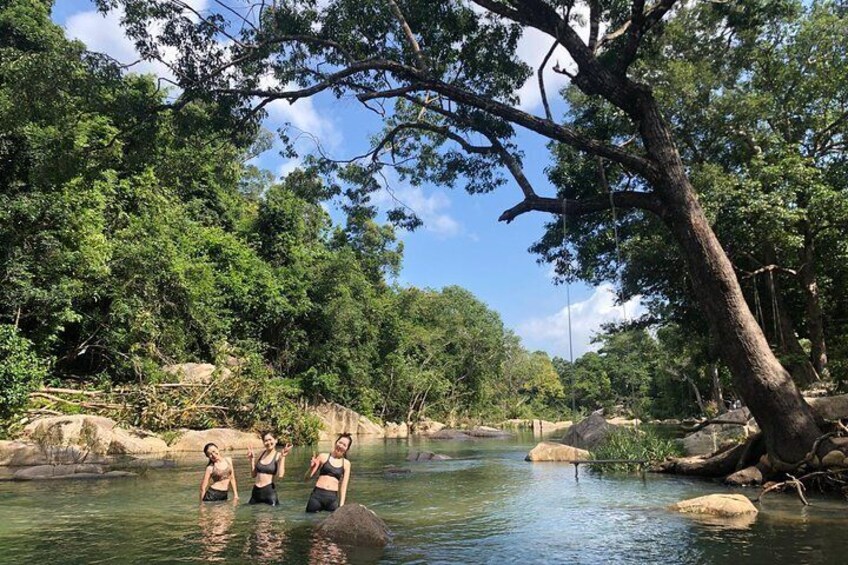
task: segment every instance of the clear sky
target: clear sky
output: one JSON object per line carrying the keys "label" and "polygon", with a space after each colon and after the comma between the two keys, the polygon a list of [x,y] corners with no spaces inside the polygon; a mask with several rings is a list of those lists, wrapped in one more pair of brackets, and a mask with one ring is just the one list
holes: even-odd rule
{"label": "clear sky", "polygon": [[[565,287],[553,285],[549,265],[539,265],[527,249],[542,235],[543,225],[551,216],[536,213],[522,215],[509,225],[496,221],[502,212],[520,201],[521,193],[516,185],[508,185],[490,194],[470,196],[459,188],[451,190],[436,186],[417,188],[395,182],[390,186],[395,196],[415,211],[426,224],[413,233],[399,232],[405,246],[403,266],[398,283],[437,289],[450,285],[464,286],[502,316],[504,323],[521,337],[525,347],[569,358]],[[318,139],[326,152],[339,159],[360,154],[367,148],[369,135],[379,132],[380,125],[375,114],[362,109],[357,101],[320,96],[290,105],[282,100],[269,105],[268,129],[275,131],[287,122]],[[52,19],[65,28],[68,36],[83,41],[90,50],[107,53],[123,63],[135,62],[139,56],[121,30],[118,15],[100,16],[90,0],[56,0]],[[603,323],[623,318],[622,307],[615,305],[610,285],[594,288],[576,283],[571,286],[572,338],[575,358],[591,348],[590,339]],[[525,172],[540,194],[551,195],[543,172],[551,158],[543,139],[532,133],[520,131],[518,141],[525,154]],[[536,69],[551,43],[545,37],[527,33],[520,43],[519,56]],[[258,158],[259,165],[283,176],[298,164],[283,158],[273,149]],[[535,77],[521,91],[522,109],[539,114],[542,110]],[[545,72],[548,97],[554,99],[566,79],[563,75]],[[168,75],[162,64],[141,63],[131,68],[137,72]],[[298,143],[299,152],[314,151],[314,145],[306,135]],[[189,0],[201,12],[211,6],[210,0]],[[628,316],[637,315],[640,308],[637,301],[624,308]],[[569,59],[559,52],[551,59],[567,66]],[[377,197],[377,202],[392,207],[388,193]],[[553,106],[554,113],[562,113],[563,106]]]}

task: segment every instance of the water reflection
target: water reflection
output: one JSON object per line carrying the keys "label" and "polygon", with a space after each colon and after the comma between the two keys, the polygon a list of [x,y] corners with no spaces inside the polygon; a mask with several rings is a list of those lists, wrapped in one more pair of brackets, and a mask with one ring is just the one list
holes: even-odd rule
{"label": "water reflection", "polygon": [[228,545],[235,535],[232,531],[232,527],[235,521],[235,507],[229,503],[209,503],[200,505],[199,518],[199,523],[201,535],[201,544],[204,561],[223,561]]}
{"label": "water reflection", "polygon": [[313,535],[311,542],[312,542],[309,551],[309,565],[338,564],[340,565],[349,563],[347,554],[341,546],[329,540],[323,538],[317,535]]}
{"label": "water reflection", "polygon": [[251,530],[244,547],[243,556],[251,562],[264,563],[280,563],[285,562],[287,543],[287,537],[284,517],[273,509],[259,509],[251,508],[256,511],[253,515]]}

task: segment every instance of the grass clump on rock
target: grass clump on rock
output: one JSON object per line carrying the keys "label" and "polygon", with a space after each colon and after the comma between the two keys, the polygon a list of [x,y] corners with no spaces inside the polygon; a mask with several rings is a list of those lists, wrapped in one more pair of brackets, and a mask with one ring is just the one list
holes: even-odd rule
{"label": "grass clump on rock", "polygon": [[[650,430],[643,430],[632,428],[619,427],[610,431],[607,437],[593,450],[593,458],[597,460],[640,460],[645,461],[649,464],[660,461],[670,457],[677,457],[682,455],[682,449],[673,440],[662,437]],[[631,472],[639,469],[639,464],[631,463],[621,463],[619,464],[593,465],[592,469],[597,471],[616,472]]]}

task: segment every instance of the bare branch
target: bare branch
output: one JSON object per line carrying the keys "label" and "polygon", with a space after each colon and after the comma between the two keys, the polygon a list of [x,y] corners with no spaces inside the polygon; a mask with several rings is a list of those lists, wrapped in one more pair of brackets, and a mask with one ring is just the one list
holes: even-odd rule
{"label": "bare branch", "polygon": [[586,199],[565,199],[540,197],[527,198],[517,205],[502,213],[498,220],[509,223],[522,214],[533,211],[547,212],[558,215],[562,214],[564,209],[569,217],[579,217],[598,212],[609,210],[613,204],[618,209],[639,209],[651,212],[661,217],[665,214],[664,207],[659,199],[651,193],[637,192],[614,192],[609,199],[605,195]]}
{"label": "bare branch", "polygon": [[427,71],[428,67],[425,58],[415,37],[410,27],[398,5],[394,0],[386,0],[389,5],[392,12],[401,25],[405,36],[412,50],[416,60],[416,66],[422,71]]}
{"label": "bare branch", "polygon": [[559,43],[555,40],[544,58],[538,70],[538,80],[541,98],[545,112],[546,117],[549,121],[553,121],[553,119],[546,93],[543,75],[545,68],[549,60]]}

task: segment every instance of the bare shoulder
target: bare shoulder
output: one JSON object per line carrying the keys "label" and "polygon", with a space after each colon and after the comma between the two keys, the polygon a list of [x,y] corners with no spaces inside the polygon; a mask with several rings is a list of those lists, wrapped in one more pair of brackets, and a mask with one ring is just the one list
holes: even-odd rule
{"label": "bare shoulder", "polygon": [[351,466],[350,462],[348,459],[344,459],[343,464],[344,469],[349,470],[350,470]]}

